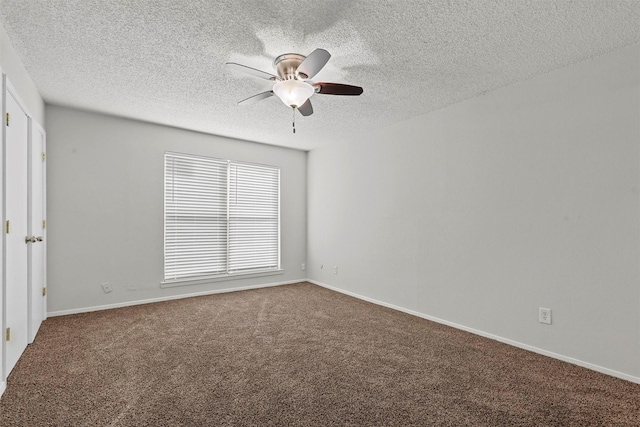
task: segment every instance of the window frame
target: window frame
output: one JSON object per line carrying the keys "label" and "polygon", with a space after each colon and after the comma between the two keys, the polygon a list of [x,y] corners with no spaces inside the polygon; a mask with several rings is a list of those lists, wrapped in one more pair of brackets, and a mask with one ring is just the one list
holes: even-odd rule
{"label": "window frame", "polygon": [[[164,180],[163,187],[163,279],[160,287],[170,287],[247,278],[283,274],[281,255],[282,251],[281,244],[281,168],[277,166],[218,158],[196,154],[190,154],[170,151],[166,151],[163,156],[164,162],[163,176]],[[206,274],[167,278],[167,211],[168,159],[176,157],[187,158],[203,161],[209,161],[226,164],[226,184],[222,197],[226,199],[226,209],[225,213],[226,231],[225,237],[226,249],[223,254],[226,260],[226,265],[224,271],[220,273]],[[230,271],[230,248],[231,236],[230,225],[232,221],[230,199],[232,191],[231,186],[231,169],[235,166],[264,169],[276,172],[277,192],[276,200],[277,210],[277,237],[275,241],[277,245],[277,267],[254,268],[244,271]]]}

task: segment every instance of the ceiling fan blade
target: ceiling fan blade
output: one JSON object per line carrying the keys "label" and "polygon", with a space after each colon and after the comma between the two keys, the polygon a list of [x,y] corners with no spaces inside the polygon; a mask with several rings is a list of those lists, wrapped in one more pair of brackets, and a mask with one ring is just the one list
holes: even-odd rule
{"label": "ceiling fan blade", "polygon": [[238,102],[238,105],[249,105],[270,97],[274,95],[273,91],[269,90],[252,96],[248,98],[242,100]]}
{"label": "ceiling fan blade", "polygon": [[310,99],[306,99],[308,100],[301,106],[296,109],[300,112],[301,116],[309,116],[314,113],[313,112],[313,108]]}
{"label": "ceiling fan blade", "polygon": [[316,92],[320,94],[337,95],[344,95],[355,96],[360,95],[364,92],[362,87],[343,84],[335,83],[319,82],[312,85],[317,88]]}
{"label": "ceiling fan blade", "polygon": [[276,80],[276,76],[266,72],[253,68],[243,65],[231,62],[226,62],[227,67],[233,70],[240,71],[261,78],[269,80]]}
{"label": "ceiling fan blade", "polygon": [[321,70],[327,63],[331,56],[328,51],[319,48],[316,49],[301,62],[297,69],[297,73],[305,74],[307,78],[311,78]]}

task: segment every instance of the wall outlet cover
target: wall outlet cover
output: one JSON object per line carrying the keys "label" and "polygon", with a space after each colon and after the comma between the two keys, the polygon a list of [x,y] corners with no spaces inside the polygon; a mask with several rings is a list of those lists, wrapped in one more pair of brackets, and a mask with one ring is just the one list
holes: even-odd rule
{"label": "wall outlet cover", "polygon": [[539,307],[539,322],[542,323],[547,324],[551,324],[552,322],[551,309]]}

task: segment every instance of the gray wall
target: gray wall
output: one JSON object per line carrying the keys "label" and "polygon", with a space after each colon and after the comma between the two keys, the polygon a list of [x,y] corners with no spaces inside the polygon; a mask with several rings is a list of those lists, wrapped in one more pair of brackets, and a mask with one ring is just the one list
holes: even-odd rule
{"label": "gray wall", "polygon": [[[640,256],[639,160],[640,128],[639,49],[637,45],[400,123],[390,128],[310,152],[308,167],[308,273],[311,280],[359,295],[599,367],[640,380]],[[553,326],[538,323],[538,307],[553,309]]]}
{"label": "gray wall", "polygon": [[[48,153],[48,260],[49,312],[54,312],[167,297],[175,295],[305,279],[307,274],[300,267],[306,257],[306,152],[202,134],[178,129],[48,105],[46,109]],[[282,263],[285,273],[278,275],[161,289],[159,284],[163,279],[163,166],[165,150],[281,166],[281,185]],[[106,295],[100,286],[106,281],[115,289]]]}

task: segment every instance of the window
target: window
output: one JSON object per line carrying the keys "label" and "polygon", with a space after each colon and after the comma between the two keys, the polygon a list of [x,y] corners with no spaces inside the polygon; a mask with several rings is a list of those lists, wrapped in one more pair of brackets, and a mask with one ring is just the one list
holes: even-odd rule
{"label": "window", "polygon": [[164,283],[275,271],[280,271],[280,219],[279,194],[280,170],[276,167],[243,163],[206,157],[165,152],[164,231]]}

